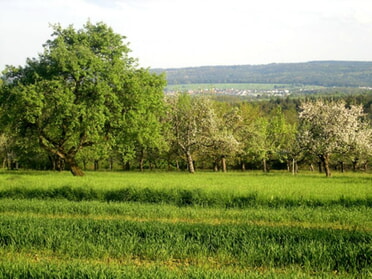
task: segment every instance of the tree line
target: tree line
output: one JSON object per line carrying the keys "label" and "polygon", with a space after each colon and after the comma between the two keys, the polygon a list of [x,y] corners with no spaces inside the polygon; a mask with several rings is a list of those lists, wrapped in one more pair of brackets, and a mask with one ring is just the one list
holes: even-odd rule
{"label": "tree line", "polygon": [[168,96],[164,96],[165,76],[139,67],[136,60],[129,56],[130,50],[123,36],[117,34],[109,27],[103,23],[94,24],[87,22],[82,29],[77,30],[72,26],[63,29],[60,25],[53,26],[52,38],[45,43],[44,50],[38,58],[28,59],[23,67],[7,66],[1,79],[0,90],[0,117],[1,121],[0,154],[4,168],[24,168],[61,170],[70,169],[73,175],[79,176],[84,175],[84,169],[146,169],[144,168],[185,169],[192,173],[199,169],[209,169],[225,171],[229,169],[261,169],[266,172],[273,168],[285,168],[295,173],[300,165],[313,168],[317,165],[330,177],[332,166],[338,165],[342,170],[349,164],[355,170],[362,165],[365,169],[372,154],[372,131],[368,116],[365,112],[369,103],[361,103],[355,98],[347,100],[288,100],[265,102],[221,102],[206,96],[191,96],[185,93]]}

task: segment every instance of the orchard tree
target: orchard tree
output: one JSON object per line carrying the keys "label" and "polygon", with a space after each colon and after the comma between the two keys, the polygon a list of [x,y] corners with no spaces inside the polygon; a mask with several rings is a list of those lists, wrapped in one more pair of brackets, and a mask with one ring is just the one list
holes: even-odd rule
{"label": "orchard tree", "polygon": [[211,134],[211,129],[215,126],[214,121],[214,117],[215,117],[210,100],[204,97],[193,97],[185,93],[174,96],[170,96],[167,101],[168,103],[168,111],[167,122],[169,126],[169,131],[168,140],[173,147],[185,156],[189,172],[194,173],[195,172],[193,160],[193,154],[199,149],[201,145],[205,145],[210,140]]}
{"label": "orchard tree", "polygon": [[130,49],[124,41],[125,37],[115,33],[112,29],[103,23],[94,24],[87,22],[82,29],[77,30],[72,26],[64,29],[59,25],[54,25],[52,39],[47,41],[44,46],[44,52],[38,58],[28,59],[25,67],[16,67],[8,66],[4,72],[0,98],[2,122],[9,125],[13,133],[21,137],[26,137],[38,141],[40,146],[49,153],[57,156],[65,161],[70,167],[72,174],[79,176],[84,175],[76,160],[76,155],[81,149],[114,138],[118,131],[122,134],[128,127],[128,123],[133,124],[138,120],[138,115],[139,106],[145,103],[142,98],[159,98],[159,85],[151,90],[151,83],[157,83],[164,84],[162,76],[154,76],[146,91],[148,95],[140,95],[129,90],[127,85],[131,83],[133,78],[140,79],[147,70],[137,71],[137,61],[129,56]]}
{"label": "orchard tree", "polygon": [[246,170],[246,162],[251,160],[255,158],[253,143],[256,137],[256,124],[257,120],[263,116],[262,110],[256,105],[252,103],[244,102],[238,108],[238,114],[234,122],[234,126],[233,130],[234,132],[234,136],[238,141],[240,145],[240,149],[237,155],[240,161],[242,171]]}
{"label": "orchard tree", "polygon": [[239,112],[237,108],[231,108],[230,106],[219,104],[215,104],[215,109],[216,113],[212,119],[211,124],[209,128],[210,137],[206,138],[207,139],[201,149],[201,153],[205,156],[212,158],[214,162],[214,170],[217,171],[219,163],[220,163],[222,171],[225,172],[227,171],[226,157],[232,157],[237,154],[240,150],[240,146],[234,134],[234,132],[238,129],[241,122]]}
{"label": "orchard tree", "polygon": [[8,162],[10,153],[9,145],[9,138],[4,134],[0,134],[0,157],[2,164],[2,168],[4,168],[10,165]]}
{"label": "orchard tree", "polygon": [[348,108],[343,101],[334,102],[336,101],[326,102],[322,100],[318,100],[313,102],[304,102],[301,106],[300,119],[303,133],[300,135],[299,139],[306,148],[319,158],[324,168],[327,177],[331,176],[330,166],[329,165],[332,154],[345,154],[351,152],[355,154],[359,151],[367,150],[371,150],[371,128],[366,120],[362,105],[352,105]]}
{"label": "orchard tree", "polygon": [[163,134],[163,128],[161,120],[165,115],[164,96],[163,90],[165,85],[165,79],[146,70],[141,69],[132,73],[127,79],[124,97],[122,101],[130,109],[129,116],[123,125],[122,129],[119,130],[115,140],[115,148],[120,158],[125,160],[129,159],[127,151],[132,150],[132,159],[136,153],[139,160],[139,167],[143,171],[143,163],[145,159],[145,155],[154,150],[165,150],[167,147]]}
{"label": "orchard tree", "polygon": [[267,162],[275,156],[279,159],[283,159],[282,156],[286,150],[290,142],[294,130],[292,125],[286,121],[285,117],[280,107],[277,107],[275,111],[270,116],[258,118],[255,122],[254,130],[250,136],[251,141],[248,148],[253,155],[258,159],[262,161],[263,172],[267,172],[269,170]]}
{"label": "orchard tree", "polygon": [[93,170],[96,171],[100,169],[100,163],[103,161],[108,159],[110,155],[111,147],[111,143],[108,141],[102,141],[90,146],[83,149],[77,154],[76,159],[83,164],[83,168],[84,170],[88,169],[88,165],[93,165]]}

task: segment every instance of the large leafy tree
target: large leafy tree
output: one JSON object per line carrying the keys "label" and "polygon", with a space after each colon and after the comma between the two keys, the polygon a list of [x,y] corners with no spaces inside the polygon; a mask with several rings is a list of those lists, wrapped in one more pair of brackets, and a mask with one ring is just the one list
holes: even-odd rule
{"label": "large leafy tree", "polygon": [[[137,70],[137,61],[129,56],[130,49],[124,41],[125,37],[115,33],[112,29],[103,23],[93,24],[89,22],[81,29],[77,31],[72,25],[65,29],[58,25],[53,26],[54,32],[51,39],[46,42],[43,53],[37,58],[27,60],[26,67],[9,67],[4,71],[1,95],[2,114],[3,122],[9,124],[13,132],[19,136],[37,140],[43,149],[63,159],[69,165],[73,175],[84,175],[77,163],[76,155],[82,148],[115,138],[117,131],[121,133],[138,120],[138,111],[142,111],[141,106],[145,101],[139,101],[135,98],[152,98],[152,92],[156,91],[155,98],[159,97],[159,85],[164,84],[163,77],[152,76],[147,89],[148,96],[140,95],[130,90],[133,79],[141,78],[147,70]],[[156,84],[155,89],[151,91],[151,84]]]}

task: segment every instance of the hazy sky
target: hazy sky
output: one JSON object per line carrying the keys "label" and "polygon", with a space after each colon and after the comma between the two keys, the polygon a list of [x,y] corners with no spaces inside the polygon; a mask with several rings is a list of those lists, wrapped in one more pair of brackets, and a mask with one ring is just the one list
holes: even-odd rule
{"label": "hazy sky", "polygon": [[161,67],[179,67],[209,65],[261,64],[279,62],[303,62],[315,60],[351,60],[372,61],[372,0],[111,0],[0,0],[0,71],[7,65],[24,65],[27,57],[35,57],[43,50],[42,46],[53,31],[48,24],[60,23],[64,28],[71,24],[80,29],[89,18],[94,23],[102,21],[112,27],[116,33],[126,36],[132,50],[132,56],[138,58],[141,66],[154,68]]}

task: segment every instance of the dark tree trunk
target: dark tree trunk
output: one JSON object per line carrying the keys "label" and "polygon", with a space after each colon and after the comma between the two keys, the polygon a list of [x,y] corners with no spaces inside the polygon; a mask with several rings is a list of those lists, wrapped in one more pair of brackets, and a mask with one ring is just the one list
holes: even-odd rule
{"label": "dark tree trunk", "polygon": [[74,165],[70,165],[70,169],[71,173],[75,176],[84,176],[85,174],[80,167],[76,164]]}
{"label": "dark tree trunk", "polygon": [[48,156],[50,161],[52,165],[52,170],[57,171],[63,171],[64,169],[64,159],[54,154]]}
{"label": "dark tree trunk", "polygon": [[83,171],[78,165],[74,157],[66,157],[65,159],[69,166],[70,166],[70,170],[73,175],[76,176],[83,176],[85,175]]}
{"label": "dark tree trunk", "polygon": [[322,167],[322,161],[319,161],[318,164],[319,173],[322,173],[323,172]]}
{"label": "dark tree trunk", "polygon": [[57,170],[59,171],[63,171],[65,168],[65,160],[61,158],[58,158],[57,163],[58,161]]}
{"label": "dark tree trunk", "polygon": [[128,160],[125,165],[125,170],[130,171],[131,168],[130,163]]}
{"label": "dark tree trunk", "polygon": [[[66,163],[70,166],[70,170],[73,175],[76,176],[83,176],[85,175],[81,168],[78,165],[76,161],[75,157],[78,151],[84,146],[90,146],[94,143],[88,142],[90,143],[82,143],[77,147],[72,147],[68,152],[64,151],[63,147],[61,146],[55,147],[51,147],[48,143],[47,145],[48,141],[41,133],[39,136],[39,145],[47,151],[55,155],[59,158],[59,162],[61,162],[62,169],[64,169]],[[85,134],[81,135],[81,140],[83,140],[84,136],[84,135]]]}
{"label": "dark tree trunk", "polygon": [[322,163],[323,167],[325,171],[326,177],[331,177],[331,172],[329,166],[329,154],[321,154],[323,155],[319,155],[319,157]]}
{"label": "dark tree trunk", "polygon": [[94,171],[98,171],[99,169],[99,160],[94,160]]}
{"label": "dark tree trunk", "polygon": [[144,159],[142,156],[139,161],[139,168],[142,173],[144,170]]}
{"label": "dark tree trunk", "polygon": [[130,163],[129,161],[125,161],[124,159],[121,160],[122,170],[125,171],[129,171],[131,166],[130,167]]}
{"label": "dark tree trunk", "polygon": [[354,173],[357,169],[357,168],[359,160],[358,158],[354,158],[354,160],[352,162],[352,166]]}
{"label": "dark tree trunk", "polygon": [[54,159],[54,155],[49,155],[48,157],[52,167],[51,167],[54,172],[56,169],[56,160]]}

